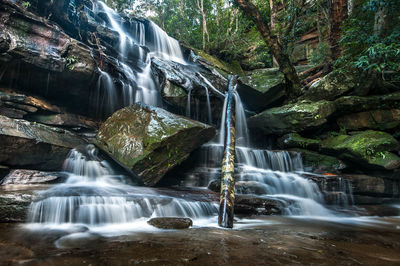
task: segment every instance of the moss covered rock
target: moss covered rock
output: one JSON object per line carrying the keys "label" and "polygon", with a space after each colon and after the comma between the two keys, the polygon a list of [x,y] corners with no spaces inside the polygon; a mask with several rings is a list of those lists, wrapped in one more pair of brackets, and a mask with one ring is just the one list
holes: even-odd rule
{"label": "moss covered rock", "polygon": [[337,156],[340,158],[349,160],[374,168],[384,168],[389,170],[399,168],[400,166],[400,157],[390,151],[398,149],[399,144],[397,140],[388,133],[376,131],[368,130],[351,136],[349,135],[339,135],[334,137],[330,137],[321,142],[321,150],[328,152]]}
{"label": "moss covered rock", "polygon": [[358,75],[342,73],[338,71],[334,71],[332,72],[313,84],[305,93],[304,95],[300,97],[300,100],[309,100],[313,101],[326,100],[333,100],[340,96],[345,94],[358,87],[363,85]]}
{"label": "moss covered rock", "polygon": [[249,127],[259,130],[266,134],[284,134],[292,132],[299,132],[320,126],[326,123],[328,118],[336,109],[334,103],[327,101],[309,102],[305,101],[291,104],[269,109],[248,119]]}
{"label": "moss covered rock", "polygon": [[347,167],[347,166],[344,162],[337,158],[332,156],[326,155],[311,151],[304,149],[296,148],[291,150],[296,152],[300,152],[303,160],[303,164],[306,171],[317,173],[338,173]]}
{"label": "moss covered rock", "polygon": [[143,104],[135,104],[135,105],[124,108],[114,113],[101,127],[96,137],[96,141],[99,146],[112,155],[120,162],[138,174],[146,185],[154,185],[163,177],[165,173],[186,159],[191,152],[202,144],[213,138],[216,132],[213,127],[173,114],[160,108],[151,107]]}
{"label": "moss covered rock", "polygon": [[376,110],[379,107],[380,110],[399,109],[400,107],[400,92],[396,92],[389,94],[384,95],[368,96],[343,96],[335,100],[334,102],[337,108],[337,114],[339,115],[350,114],[356,112],[360,112],[372,110]]}
{"label": "moss covered rock", "polygon": [[278,141],[279,145],[283,148],[302,148],[312,150],[318,150],[320,146],[320,141],[315,139],[305,138],[300,135],[297,133],[290,133],[281,137]]}
{"label": "moss covered rock", "polygon": [[187,98],[188,96],[185,90],[166,79],[163,87],[162,90],[162,96],[165,101],[174,106],[179,106],[177,107],[185,108],[187,103]]}

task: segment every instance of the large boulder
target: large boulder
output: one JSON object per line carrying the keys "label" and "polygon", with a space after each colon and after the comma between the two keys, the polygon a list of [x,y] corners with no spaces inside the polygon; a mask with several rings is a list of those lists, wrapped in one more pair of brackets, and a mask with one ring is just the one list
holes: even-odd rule
{"label": "large boulder", "polygon": [[349,135],[341,135],[329,137],[321,142],[321,150],[334,155],[342,159],[349,160],[366,166],[372,168],[385,169],[390,170],[400,168],[400,157],[390,151],[397,151],[399,147],[398,141],[388,133],[376,131],[368,130],[351,136]]}
{"label": "large boulder", "polygon": [[62,164],[71,148],[87,143],[86,141],[66,130],[58,128],[51,127],[33,122],[29,122],[24,120],[8,118],[4,116],[0,116],[0,164],[16,168],[28,168],[39,170],[45,170],[56,171],[61,170]]}
{"label": "large boulder", "polygon": [[351,174],[345,174],[347,175],[342,175],[342,177],[352,182],[353,192],[355,195],[359,195],[375,197],[387,197],[400,198],[400,182],[399,180],[383,178],[379,177],[364,175],[355,174],[349,175]]}
{"label": "large boulder", "polygon": [[[255,112],[260,112],[269,107],[275,106],[280,103],[285,99],[285,79],[283,73],[277,68],[267,68],[263,69],[259,69],[251,71],[247,71],[244,76],[239,77],[239,83],[238,92],[243,102],[245,102],[248,109]],[[296,69],[299,72],[303,71],[309,68],[309,66],[297,66]]]}
{"label": "large boulder", "polygon": [[377,109],[378,106],[380,110],[400,109],[400,92],[396,92],[390,94],[370,96],[343,96],[335,100],[334,102],[337,108],[336,115],[342,115],[373,110]]}
{"label": "large boulder", "polygon": [[301,148],[309,150],[319,150],[320,146],[320,141],[315,139],[306,138],[297,133],[290,133],[285,135],[278,139],[278,144],[280,147],[285,149],[290,148]]}
{"label": "large boulder", "polygon": [[326,123],[328,117],[334,113],[336,109],[333,102],[327,101],[310,102],[305,101],[291,104],[269,109],[248,119],[248,123],[249,127],[259,130],[265,134],[279,134],[281,135],[292,132],[300,132],[318,127]]}
{"label": "large boulder", "polygon": [[342,116],[337,119],[337,123],[339,127],[348,130],[373,129],[383,130],[392,129],[400,126],[400,109],[392,109],[390,110],[375,110],[369,111],[350,114]]}
{"label": "large boulder", "polygon": [[363,86],[361,78],[358,75],[352,74],[343,73],[339,71],[333,71],[318,81],[311,85],[311,86],[298,100],[309,100],[313,101],[328,100],[333,100],[352,91],[354,89],[358,87]]}
{"label": "large boulder", "polygon": [[155,185],[164,175],[168,171],[186,159],[193,150],[214,137],[216,131],[213,127],[171,113],[163,109],[149,106],[142,104],[136,104],[117,111],[101,126],[96,139],[97,144],[112,155],[123,164],[139,175],[147,185]]}
{"label": "large boulder", "polygon": [[290,149],[296,152],[300,152],[302,157],[304,169],[307,171],[315,173],[339,173],[348,166],[341,160],[335,157],[318,153],[304,149],[295,148],[297,149]]}

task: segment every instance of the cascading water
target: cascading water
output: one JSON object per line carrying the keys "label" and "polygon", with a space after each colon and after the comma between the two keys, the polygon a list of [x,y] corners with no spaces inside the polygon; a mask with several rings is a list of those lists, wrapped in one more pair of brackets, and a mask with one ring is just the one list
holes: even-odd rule
{"label": "cascading water", "polygon": [[[109,75],[102,70],[98,70],[101,74],[98,83],[98,95],[97,106],[102,109],[96,112],[104,115],[108,115],[120,108],[136,102],[143,102],[150,105],[157,106],[161,106],[162,102],[157,83],[154,78],[151,68],[151,57],[158,57],[165,60],[174,61],[183,64],[187,64],[178,41],[168,36],[164,31],[150,20],[145,27],[145,24],[139,21],[134,24],[133,29],[126,29],[123,25],[123,17],[101,1],[95,1],[92,12],[97,16],[106,15],[107,19],[103,26],[117,33],[119,38],[118,47],[115,47],[118,53],[118,59],[119,69],[125,78],[120,80],[122,84],[121,88],[122,92],[118,94],[115,86]],[[135,62],[134,66],[129,63],[132,59],[130,56],[130,51],[135,51]],[[103,102],[111,103],[104,107]]]}
{"label": "cascading water", "polygon": [[126,177],[116,174],[108,163],[99,159],[97,155],[97,149],[92,145],[88,145],[83,153],[75,149],[71,151],[64,164],[64,170],[69,176],[66,182],[55,186],[41,193],[36,201],[31,204],[28,218],[30,225],[45,226],[83,225],[90,228],[95,227],[113,226],[117,227],[123,224],[134,230],[138,223],[143,223],[151,217],[162,217],[166,216],[200,218],[214,216],[218,210],[216,204],[208,202],[192,201],[180,198],[163,195],[150,188],[132,186],[124,183]]}
{"label": "cascading water", "polygon": [[[257,149],[251,148],[249,138],[244,107],[237,92],[234,95],[236,106],[236,158],[235,171],[236,181],[251,184],[244,190],[237,189],[237,193],[251,194],[285,201],[287,206],[283,212],[287,215],[307,215],[322,216],[333,215],[332,212],[324,207],[324,194],[316,183],[309,179],[302,177],[303,168],[302,159],[299,153],[283,151],[274,151]],[[186,174],[186,178],[182,181],[182,185],[203,187],[208,185],[212,180],[219,180],[221,175],[220,164],[223,153],[223,144],[225,132],[224,122],[227,114],[222,113],[220,132],[218,140],[204,145],[200,149],[198,161],[194,170]],[[336,202],[344,205],[352,200],[347,198],[346,187],[337,187],[337,190],[344,193],[337,193],[341,198]],[[227,101],[225,100],[223,110],[226,110]]]}

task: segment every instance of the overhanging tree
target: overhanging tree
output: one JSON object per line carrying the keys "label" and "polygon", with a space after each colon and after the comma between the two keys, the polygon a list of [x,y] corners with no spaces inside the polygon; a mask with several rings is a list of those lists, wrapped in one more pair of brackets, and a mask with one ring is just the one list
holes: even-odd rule
{"label": "overhanging tree", "polygon": [[294,67],[290,60],[288,53],[286,52],[279,39],[272,31],[268,24],[267,19],[262,16],[260,10],[253,3],[248,0],[233,0],[247,16],[250,19],[255,23],[260,33],[271,52],[273,56],[278,64],[281,71],[284,75],[287,83],[286,88],[286,93],[288,98],[293,98],[301,94],[301,87],[300,80]]}

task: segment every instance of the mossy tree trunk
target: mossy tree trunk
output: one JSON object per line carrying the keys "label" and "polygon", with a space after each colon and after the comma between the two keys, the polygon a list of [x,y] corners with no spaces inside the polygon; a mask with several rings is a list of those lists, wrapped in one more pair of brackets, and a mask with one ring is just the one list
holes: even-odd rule
{"label": "mossy tree trunk", "polygon": [[235,154],[235,106],[233,92],[237,83],[237,76],[230,76],[229,79],[226,112],[226,121],[220,121],[225,123],[224,152],[222,162],[222,172],[221,181],[220,202],[219,217],[218,221],[220,227],[231,228],[233,227],[235,188],[234,170]]}
{"label": "mossy tree trunk", "polygon": [[294,67],[290,60],[289,56],[285,50],[280,42],[278,37],[272,33],[272,31],[265,18],[261,14],[258,8],[254,4],[247,0],[235,0],[235,2],[247,16],[247,17],[253,21],[256,25],[265,42],[270,50],[273,56],[276,60],[282,73],[284,74],[286,82],[286,93],[288,98],[294,98],[300,95],[301,91],[301,85],[300,80]]}

